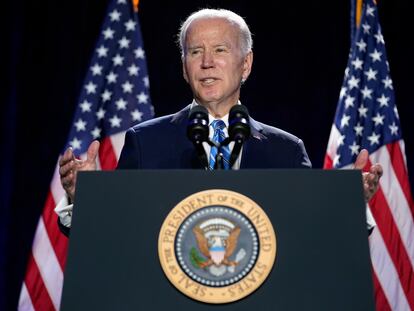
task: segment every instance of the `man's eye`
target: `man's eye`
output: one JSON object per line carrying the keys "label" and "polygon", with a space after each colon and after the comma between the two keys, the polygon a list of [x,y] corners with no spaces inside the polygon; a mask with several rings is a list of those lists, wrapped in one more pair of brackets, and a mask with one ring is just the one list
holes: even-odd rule
{"label": "man's eye", "polygon": [[191,50],[190,53],[190,55],[194,56],[200,54],[200,50]]}
{"label": "man's eye", "polygon": [[226,51],[226,49],[221,47],[217,48],[216,49],[216,53],[222,53]]}

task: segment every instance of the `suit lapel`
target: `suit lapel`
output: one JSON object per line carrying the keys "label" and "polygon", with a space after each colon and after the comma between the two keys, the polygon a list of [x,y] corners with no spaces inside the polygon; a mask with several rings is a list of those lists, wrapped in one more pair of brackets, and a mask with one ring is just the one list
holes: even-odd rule
{"label": "suit lapel", "polygon": [[257,147],[261,144],[263,140],[268,139],[263,133],[263,128],[260,123],[254,120],[253,118],[249,117],[249,119],[251,130],[251,134],[249,138],[245,143],[243,147],[240,167],[241,169],[252,168],[257,167],[258,161],[261,160],[255,156],[254,151],[258,149]]}

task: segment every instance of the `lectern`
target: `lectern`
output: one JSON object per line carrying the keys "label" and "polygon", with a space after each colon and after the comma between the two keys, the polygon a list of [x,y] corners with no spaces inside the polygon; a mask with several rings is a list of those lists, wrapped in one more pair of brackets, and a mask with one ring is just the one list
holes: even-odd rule
{"label": "lectern", "polygon": [[228,171],[170,170],[127,171],[108,172],[83,172],[79,174],[63,291],[61,310],[255,310],[374,310],[374,303],[365,212],[360,171],[287,170],[250,170]]}

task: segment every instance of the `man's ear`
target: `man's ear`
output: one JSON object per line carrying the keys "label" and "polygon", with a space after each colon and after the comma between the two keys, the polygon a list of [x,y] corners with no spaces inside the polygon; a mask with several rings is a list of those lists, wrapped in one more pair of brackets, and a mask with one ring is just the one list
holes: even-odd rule
{"label": "man's ear", "polygon": [[183,76],[186,82],[189,83],[189,81],[185,65],[185,60],[183,56],[182,59],[182,66]]}
{"label": "man's ear", "polygon": [[243,66],[242,79],[244,82],[249,76],[251,71],[253,60],[253,53],[251,50],[245,57],[243,62]]}

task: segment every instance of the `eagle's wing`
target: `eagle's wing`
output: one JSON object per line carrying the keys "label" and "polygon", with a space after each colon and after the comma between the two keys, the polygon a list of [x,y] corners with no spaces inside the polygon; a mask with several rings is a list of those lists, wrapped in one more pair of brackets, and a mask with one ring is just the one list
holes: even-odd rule
{"label": "eagle's wing", "polygon": [[236,228],[232,230],[227,240],[227,244],[226,249],[225,258],[227,258],[231,256],[235,250],[237,246],[238,238],[240,234],[240,229],[241,228],[237,227]]}
{"label": "eagle's wing", "polygon": [[202,231],[199,227],[194,227],[193,230],[193,232],[195,236],[197,241],[198,247],[201,252],[205,257],[209,258],[211,257],[209,251],[207,238],[204,235]]}

